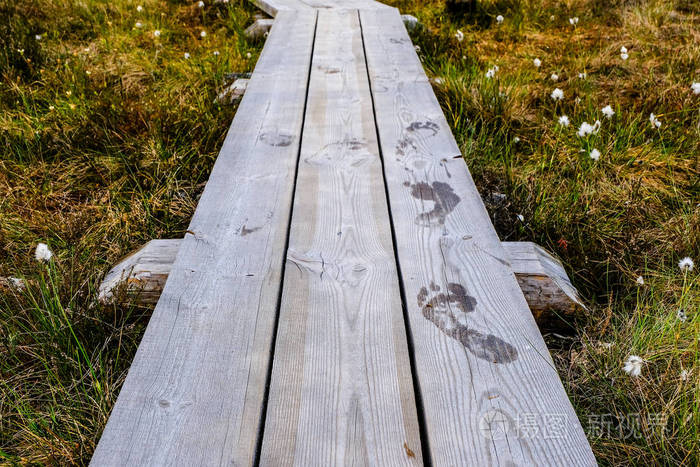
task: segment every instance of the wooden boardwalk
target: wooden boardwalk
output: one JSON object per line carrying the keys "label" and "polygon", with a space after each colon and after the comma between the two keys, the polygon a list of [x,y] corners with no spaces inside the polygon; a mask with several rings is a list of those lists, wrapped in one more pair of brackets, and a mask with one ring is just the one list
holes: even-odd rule
{"label": "wooden boardwalk", "polygon": [[105,430],[93,458],[92,465],[422,465],[595,465],[593,455],[544,343],[397,10],[369,0],[257,0],[257,4],[276,19]]}

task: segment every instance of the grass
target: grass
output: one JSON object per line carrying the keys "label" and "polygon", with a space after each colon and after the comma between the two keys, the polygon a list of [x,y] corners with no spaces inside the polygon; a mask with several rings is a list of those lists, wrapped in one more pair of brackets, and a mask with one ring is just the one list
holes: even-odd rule
{"label": "grass", "polygon": [[[700,99],[689,86],[700,79],[700,10],[695,2],[650,0],[502,0],[477,2],[473,12],[448,12],[438,0],[388,2],[419,18],[424,27],[412,35],[429,76],[442,79],[433,85],[502,240],[533,240],[559,255],[590,308],[587,314],[545,334],[564,383],[600,462],[607,465],[645,464],[697,465],[700,440],[699,270],[682,272],[676,263],[685,255],[700,261]],[[196,2],[142,0],[144,11],[136,12],[136,1],[0,0],[0,373],[0,455],[8,464],[87,464],[150,316],[150,309],[99,305],[95,290],[103,273],[124,254],[153,238],[182,237],[236,108],[213,102],[228,73],[250,71],[263,43],[247,41],[242,33],[256,10],[241,0],[197,8]],[[629,377],[621,368],[630,354],[645,359],[640,377]],[[37,242],[47,242],[56,256],[48,265],[32,259]],[[580,123],[601,120],[601,131],[584,139],[575,135]],[[556,86],[564,91],[564,100],[555,103],[549,96]],[[653,111],[663,123],[657,130],[647,120]],[[609,103],[616,114],[609,120],[599,110]],[[572,121],[567,129],[556,123],[563,113]],[[492,80],[484,75],[494,64],[500,68]],[[602,153],[598,162],[587,156],[594,147]],[[23,279],[25,288],[14,287],[11,277]],[[619,57],[622,45],[629,49],[629,60]],[[492,192],[506,195],[505,201],[493,201]],[[454,38],[457,28],[464,32],[463,42]],[[567,18],[580,17],[575,28]]]}

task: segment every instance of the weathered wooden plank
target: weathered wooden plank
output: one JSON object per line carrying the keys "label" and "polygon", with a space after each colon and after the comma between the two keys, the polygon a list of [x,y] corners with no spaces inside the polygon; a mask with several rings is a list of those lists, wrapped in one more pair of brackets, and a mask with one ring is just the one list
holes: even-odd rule
{"label": "weathered wooden plank", "polygon": [[357,11],[341,13],[320,9],[293,212],[270,391],[260,465],[345,465],[349,464],[398,465],[421,463],[420,440],[397,273],[362,44]]}
{"label": "weathered wooden plank", "polygon": [[379,10],[360,14],[399,261],[406,300],[421,400],[433,465],[544,465],[549,464],[592,465],[596,463],[583,431],[564,390],[547,349],[510,268],[501,245],[427,79],[397,10]]}
{"label": "weathered wooden plank", "polygon": [[251,0],[252,3],[271,16],[275,16],[278,11],[292,11],[308,9],[328,9],[341,10],[364,9],[385,9],[390,7],[382,3],[372,0]]}
{"label": "weathered wooden plank", "polygon": [[220,153],[162,295],[159,300],[92,461],[92,465],[201,465],[220,464],[251,465],[254,457],[269,363],[284,255],[315,26],[316,13],[280,12],[274,25]]}

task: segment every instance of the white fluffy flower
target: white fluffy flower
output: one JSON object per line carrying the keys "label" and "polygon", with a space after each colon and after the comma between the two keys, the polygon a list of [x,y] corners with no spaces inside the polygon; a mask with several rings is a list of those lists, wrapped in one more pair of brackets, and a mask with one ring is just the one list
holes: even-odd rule
{"label": "white fluffy flower", "polygon": [[585,72],[581,72],[583,73],[578,73],[578,78],[581,79],[586,79],[587,75],[587,73]]}
{"label": "white fluffy flower", "polygon": [[541,61],[539,58],[535,58],[533,61],[534,66],[538,68],[540,67],[542,62]]}
{"label": "white fluffy flower", "polygon": [[520,222],[524,223],[525,221],[525,219],[523,215],[521,214],[517,214],[517,217]]}
{"label": "white fluffy flower", "polygon": [[677,312],[677,317],[680,321],[684,322],[687,320],[687,316],[684,310],[683,309],[679,309]]}
{"label": "white fluffy flower", "polygon": [[489,69],[486,73],[486,77],[489,78],[493,78],[498,70],[499,70],[499,66],[495,65],[493,67]]}
{"label": "white fluffy flower", "polygon": [[682,272],[683,271],[692,271],[694,267],[694,261],[689,257],[685,257],[679,261],[678,265]]}
{"label": "white fluffy flower", "polygon": [[190,54],[187,52],[184,53],[184,58],[187,59],[191,58],[190,57]]}
{"label": "white fluffy flower", "polygon": [[203,8],[205,5],[204,1],[202,1],[200,0],[197,5],[199,8]]}
{"label": "white fluffy flower", "polygon": [[590,158],[596,161],[600,159],[601,154],[599,150],[598,149],[594,149],[589,153]]}
{"label": "white fluffy flower", "polygon": [[653,127],[660,128],[661,124],[661,122],[656,116],[654,113],[651,113],[649,119],[650,122]]}
{"label": "white fluffy flower", "polygon": [[609,104],[601,109],[601,111],[608,119],[612,118],[612,117],[615,113],[611,106]]}
{"label": "white fluffy flower", "polygon": [[159,30],[155,30],[153,34],[156,37],[160,37],[161,33],[161,31]]}
{"label": "white fluffy flower", "polygon": [[559,77],[556,73],[552,73],[551,77],[550,77],[552,81],[558,81]]}
{"label": "white fluffy flower", "polygon": [[693,82],[691,86],[691,88],[694,94],[699,95],[700,93],[700,82]]}
{"label": "white fluffy flower", "polygon": [[200,33],[200,37],[203,38],[205,38],[207,34],[205,30],[204,32],[203,29]]}
{"label": "white fluffy flower", "polygon": [[252,56],[253,55],[249,52],[247,53],[246,54],[246,58],[250,59]]}
{"label": "white fluffy flower", "polygon": [[136,8],[137,12],[141,12],[143,11],[143,7],[140,5],[139,4]]}
{"label": "white fluffy flower", "polygon": [[16,290],[20,291],[24,289],[25,287],[25,283],[23,279],[15,277],[9,277],[8,279],[10,286]]}
{"label": "white fluffy flower", "polygon": [[460,42],[462,42],[464,38],[464,34],[461,30],[457,30],[457,31],[455,34],[456,39]]}
{"label": "white fluffy flower", "polygon": [[497,23],[499,23],[499,24],[503,22],[504,21],[504,17],[502,15],[498,15],[496,18]]}
{"label": "white fluffy flower", "polygon": [[599,130],[600,126],[600,121],[596,119],[596,122],[592,125],[584,121],[577,132],[577,135],[582,138],[587,136],[590,134],[597,134]]}
{"label": "white fluffy flower", "polygon": [[687,381],[689,377],[689,373],[687,369],[686,371],[685,369],[681,371],[680,375],[680,379],[683,381]]}
{"label": "white fluffy flower", "polygon": [[579,18],[577,17],[572,17],[574,18],[569,18],[569,20],[570,24],[575,26],[579,22]]}
{"label": "white fluffy flower", "polygon": [[570,121],[567,115],[563,115],[559,117],[558,122],[561,126],[566,127],[568,127],[570,123]]}
{"label": "white fluffy flower", "polygon": [[135,25],[136,28],[142,28],[142,26],[143,26],[141,22],[136,22]]}
{"label": "white fluffy flower", "polygon": [[620,53],[624,53],[624,54],[628,53],[628,49],[624,46],[622,46],[620,50]]}
{"label": "white fluffy flower", "polygon": [[35,36],[35,40],[40,41],[42,38],[43,37],[39,34],[36,34]]}
{"label": "white fluffy flower", "polygon": [[35,253],[35,260],[40,261],[48,262],[52,258],[53,254],[46,243],[39,243],[36,248]]}
{"label": "white fluffy flower", "polygon": [[621,53],[620,55],[622,60],[627,60],[629,57],[630,56],[626,53]]}
{"label": "white fluffy flower", "polygon": [[520,138],[516,136],[515,138],[514,136],[513,142],[517,144],[518,143],[520,142]]}
{"label": "white fluffy flower", "polygon": [[216,49],[213,53],[214,56],[219,56],[220,54],[221,53],[217,50]]}
{"label": "white fluffy flower", "polygon": [[636,284],[640,286],[643,286],[645,283],[644,278],[642,276],[638,276],[636,280]]}
{"label": "white fluffy flower", "polygon": [[564,98],[564,94],[563,90],[559,88],[555,88],[552,92],[551,94],[551,98],[556,101],[562,100]]}
{"label": "white fluffy flower", "polygon": [[626,361],[623,368],[626,373],[634,377],[640,376],[644,361],[641,357],[634,355],[630,355]]}

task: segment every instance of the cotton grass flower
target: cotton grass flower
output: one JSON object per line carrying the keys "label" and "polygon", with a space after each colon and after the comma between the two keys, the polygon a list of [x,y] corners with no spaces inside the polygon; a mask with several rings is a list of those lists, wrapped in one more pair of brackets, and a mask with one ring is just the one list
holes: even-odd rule
{"label": "cotton grass flower", "polygon": [[516,137],[513,138],[513,142],[516,144],[520,142],[520,138],[516,136]]}
{"label": "cotton grass flower", "polygon": [[154,37],[158,38],[159,37],[161,36],[161,31],[159,30],[155,30],[153,33]]}
{"label": "cotton grass flower", "polygon": [[620,56],[622,60],[627,60],[629,57],[630,56],[626,53],[621,53]]}
{"label": "cotton grass flower", "polygon": [[599,150],[594,148],[589,154],[590,158],[596,161],[598,161],[600,158],[601,154]]}
{"label": "cotton grass flower", "polygon": [[190,59],[190,54],[187,52],[184,53],[184,58],[186,59]]}
{"label": "cotton grass flower", "polygon": [[203,38],[205,38],[207,35],[206,31],[201,31],[200,33],[200,37]]}
{"label": "cotton grass flower", "polygon": [[650,122],[653,127],[660,128],[661,126],[661,122],[656,116],[654,113],[651,113],[649,119]]}
{"label": "cotton grass flower", "polygon": [[36,34],[35,36],[35,40],[40,41],[42,38],[43,37],[39,34]]}
{"label": "cotton grass flower", "polygon": [[558,120],[559,125],[564,126],[562,127],[567,127],[570,125],[570,121],[567,115],[563,115],[559,117]]}
{"label": "cotton grass flower", "polygon": [[246,58],[250,59],[252,56],[253,55],[249,52],[247,53],[246,54]]}
{"label": "cotton grass flower", "polygon": [[585,72],[581,72],[583,73],[578,73],[578,78],[581,79],[586,79],[587,75],[587,73]]}
{"label": "cotton grass flower", "polygon": [[138,12],[142,12],[143,11],[143,7],[140,5],[139,4],[136,8],[137,13]]}
{"label": "cotton grass flower", "polygon": [[638,276],[636,280],[636,284],[639,286],[643,286],[645,283],[644,278],[642,276]]}
{"label": "cotton grass flower", "polygon": [[502,15],[498,15],[496,18],[497,23],[499,23],[499,24],[503,23],[504,19],[504,17]]}
{"label": "cotton grass flower", "polygon": [[213,53],[214,56],[219,56],[220,54],[221,53],[217,50],[216,49]]}
{"label": "cotton grass flower", "polygon": [[604,115],[606,117],[609,119],[612,118],[612,117],[615,113],[611,106],[609,104],[601,109],[601,111]]}
{"label": "cotton grass flower", "polygon": [[624,46],[622,46],[620,50],[620,53],[628,53],[628,49]]}
{"label": "cotton grass flower", "polygon": [[688,321],[687,320],[687,315],[683,309],[679,309],[677,312],[677,318],[682,322]]}
{"label": "cotton grass flower", "polygon": [[521,223],[524,223],[525,221],[525,219],[523,215],[521,214],[517,214],[517,216],[516,216]]}
{"label": "cotton grass flower", "polygon": [[694,94],[696,95],[700,95],[700,82],[693,82],[691,86],[691,88]]}
{"label": "cotton grass flower", "polygon": [[681,271],[685,272],[688,271],[692,271],[694,268],[694,261],[689,257],[685,257],[679,261],[678,265]]}
{"label": "cotton grass flower", "polygon": [[455,38],[460,42],[462,42],[464,39],[464,34],[461,30],[457,30],[457,31],[455,34]]}
{"label": "cotton grass flower", "polygon": [[140,28],[144,27],[143,26],[141,22],[136,22],[135,25],[135,27],[140,29]]}
{"label": "cotton grass flower", "polygon": [[493,66],[493,67],[489,69],[486,73],[486,77],[489,78],[489,79],[494,77],[496,73],[497,71],[498,73],[499,67],[496,65]]}
{"label": "cotton grass flower", "polygon": [[628,374],[633,377],[637,377],[641,374],[642,366],[644,361],[641,357],[634,355],[629,356],[624,365],[623,370]]}
{"label": "cotton grass flower", "polygon": [[540,67],[542,63],[540,59],[539,58],[535,58],[533,61],[534,66],[538,68]]}
{"label": "cotton grass flower", "polygon": [[35,260],[42,262],[46,262],[50,261],[53,256],[53,254],[46,243],[39,243],[36,248],[35,253]]}
{"label": "cotton grass flower", "polygon": [[8,280],[10,286],[14,289],[18,291],[22,291],[25,287],[25,283],[23,279],[15,277],[9,277]]}
{"label": "cotton grass flower", "polygon": [[574,26],[578,25],[579,19],[578,17],[572,17],[574,18],[569,18],[569,23]]}
{"label": "cotton grass flower", "polygon": [[597,134],[599,130],[600,126],[600,121],[596,119],[596,122],[592,125],[584,121],[577,132],[578,136],[583,138],[591,134]]}
{"label": "cotton grass flower", "polygon": [[551,77],[550,75],[551,80],[555,82],[558,81],[559,77],[556,73],[552,73]]}
{"label": "cotton grass flower", "polygon": [[687,381],[689,378],[689,374],[688,370],[685,370],[685,369],[681,371],[680,376],[681,381]]}
{"label": "cotton grass flower", "polygon": [[555,88],[552,92],[551,94],[551,98],[556,101],[560,101],[564,98],[564,94],[563,90],[559,88]]}
{"label": "cotton grass flower", "polygon": [[204,1],[199,1],[197,5],[199,8],[203,8],[205,5]]}

